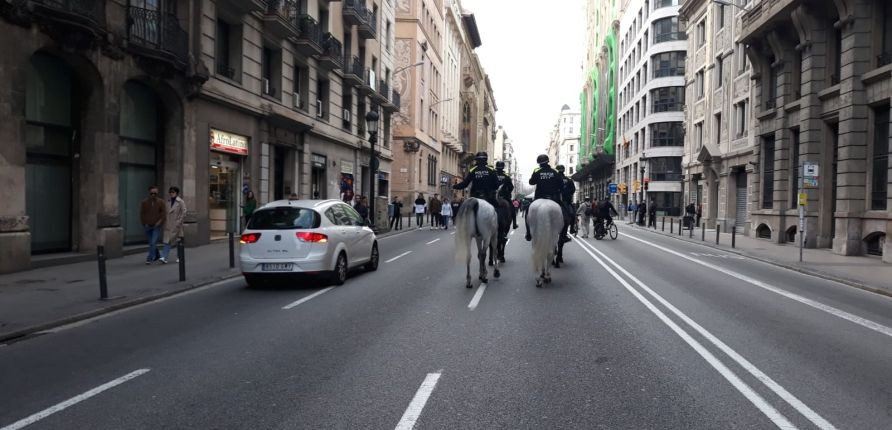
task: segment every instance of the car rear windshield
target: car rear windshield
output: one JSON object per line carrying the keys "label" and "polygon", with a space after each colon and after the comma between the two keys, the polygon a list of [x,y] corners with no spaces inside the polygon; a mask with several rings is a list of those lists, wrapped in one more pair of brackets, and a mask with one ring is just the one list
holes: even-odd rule
{"label": "car rear windshield", "polygon": [[296,229],[305,229],[318,228],[321,221],[319,215],[312,209],[293,207],[276,207],[274,208],[262,209],[253,213],[248,223],[247,228],[257,230]]}

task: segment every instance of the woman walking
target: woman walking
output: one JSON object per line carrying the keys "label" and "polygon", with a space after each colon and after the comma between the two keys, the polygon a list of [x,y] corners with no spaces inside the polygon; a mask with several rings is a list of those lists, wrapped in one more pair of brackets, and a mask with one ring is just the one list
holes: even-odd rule
{"label": "woman walking", "polygon": [[441,214],[443,227],[444,230],[448,230],[449,221],[452,216],[452,206],[448,199],[444,198],[441,210]]}
{"label": "woman walking", "polygon": [[[163,240],[164,246],[159,260],[166,265],[172,243],[173,244],[184,237],[184,230],[183,226],[186,213],[185,201],[180,196],[180,188],[173,186],[169,188],[168,211],[164,227]],[[180,256],[178,255],[177,263]]]}

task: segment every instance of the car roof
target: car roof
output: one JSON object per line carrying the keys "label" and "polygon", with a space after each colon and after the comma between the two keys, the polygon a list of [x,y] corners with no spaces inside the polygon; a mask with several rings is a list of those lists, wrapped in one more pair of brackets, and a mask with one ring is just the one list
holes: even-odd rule
{"label": "car roof", "polygon": [[278,200],[270,202],[262,206],[260,209],[274,208],[279,207],[293,207],[312,208],[318,210],[337,203],[341,203],[341,201],[336,199],[314,200],[302,199],[300,200]]}

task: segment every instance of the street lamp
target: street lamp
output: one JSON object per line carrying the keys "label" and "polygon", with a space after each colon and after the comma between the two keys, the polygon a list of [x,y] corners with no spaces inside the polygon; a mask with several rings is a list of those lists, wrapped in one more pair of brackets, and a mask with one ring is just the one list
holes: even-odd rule
{"label": "street lamp", "polygon": [[401,72],[410,68],[420,66],[424,64],[424,62],[423,61],[414,64],[405,66],[397,69],[393,72],[393,75],[396,75]]}
{"label": "street lamp", "polygon": [[375,208],[375,182],[378,166],[378,161],[376,157],[375,146],[377,139],[379,115],[376,109],[366,113],[365,118],[369,135],[368,139],[370,146],[369,171],[369,219],[372,227],[374,228]]}
{"label": "street lamp", "polygon": [[645,201],[645,171],[646,171],[644,163],[647,161],[646,153],[642,152],[640,159],[640,164],[641,182],[640,184],[641,200],[640,200],[643,204]]}

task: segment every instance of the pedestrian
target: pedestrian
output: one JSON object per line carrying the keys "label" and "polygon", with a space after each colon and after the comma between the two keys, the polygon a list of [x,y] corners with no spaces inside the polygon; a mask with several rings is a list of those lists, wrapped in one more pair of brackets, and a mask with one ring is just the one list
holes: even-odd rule
{"label": "pedestrian", "polygon": [[685,214],[684,219],[685,227],[688,228],[693,229],[695,219],[696,211],[695,204],[692,202],[685,207]]}
{"label": "pedestrian", "polygon": [[369,210],[366,197],[359,195],[358,194],[355,198],[354,208],[359,214],[362,220],[368,221],[369,214]]}
{"label": "pedestrian", "polygon": [[452,209],[452,215],[453,213],[452,220],[453,226],[455,226],[455,214],[457,214],[459,208],[463,202],[463,198],[460,197],[459,199],[455,200],[451,203]]}
{"label": "pedestrian", "polygon": [[629,224],[634,224],[637,217],[637,212],[638,208],[637,205],[634,201],[629,204],[630,219]]}
{"label": "pedestrian", "polygon": [[656,207],[653,201],[652,199],[649,205],[648,218],[648,222],[647,227],[652,227],[656,230]]}
{"label": "pedestrian", "polygon": [[441,219],[442,203],[439,199],[438,194],[434,194],[429,203],[430,216],[431,222],[431,230],[435,229],[440,227],[441,223]]}
{"label": "pedestrian", "polygon": [[242,206],[244,221],[244,223],[246,226],[257,207],[257,202],[253,192],[249,190],[246,194],[245,202]]}
{"label": "pedestrian", "polygon": [[[183,226],[186,213],[185,201],[180,197],[180,189],[175,186],[169,187],[169,197],[167,215],[164,228],[164,235],[163,239],[164,245],[160,259],[163,264],[166,264],[171,245],[184,237],[184,230]],[[178,254],[177,263],[181,256]]]}
{"label": "pedestrian", "polygon": [[702,204],[700,204],[698,203],[696,211],[696,223],[698,226],[701,225],[702,211]]}
{"label": "pedestrian", "polygon": [[394,196],[393,201],[391,205],[392,209],[391,215],[390,226],[391,230],[395,229],[397,230],[401,230],[402,226],[401,212],[403,205],[400,200],[399,196]]}
{"label": "pedestrian", "polygon": [[148,188],[149,196],[141,202],[140,214],[141,224],[142,224],[149,243],[149,249],[145,264],[151,264],[160,257],[157,247],[160,236],[161,228],[164,222],[167,212],[164,200],[158,196],[158,188],[154,185]]}
{"label": "pedestrian", "polygon": [[414,202],[414,212],[416,216],[416,228],[422,228],[424,221],[424,217],[426,210],[426,204],[422,194],[420,192],[418,196]]}
{"label": "pedestrian", "polygon": [[453,214],[452,210],[452,206],[448,199],[444,198],[441,211],[442,225],[444,230],[448,230],[449,221]]}
{"label": "pedestrian", "polygon": [[577,217],[582,217],[582,231],[583,233],[582,238],[588,238],[590,233],[589,227],[592,222],[592,214],[593,214],[591,198],[587,197],[579,206],[576,212]]}
{"label": "pedestrian", "polygon": [[638,225],[643,226],[647,225],[646,224],[647,205],[646,202],[642,201],[639,205],[638,210]]}
{"label": "pedestrian", "polygon": [[519,200],[515,198],[512,202],[512,205],[514,209],[512,216],[513,228],[516,229],[518,228],[516,218],[519,211],[520,213],[520,207],[521,205]]}

